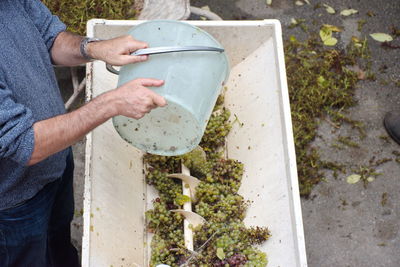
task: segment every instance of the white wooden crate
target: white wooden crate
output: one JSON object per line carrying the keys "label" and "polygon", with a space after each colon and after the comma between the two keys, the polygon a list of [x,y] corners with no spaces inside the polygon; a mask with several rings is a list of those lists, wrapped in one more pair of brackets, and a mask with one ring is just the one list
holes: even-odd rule
{"label": "white wooden crate", "polygon": [[[240,192],[245,198],[253,201],[246,216],[245,223],[249,225],[269,226],[273,236],[259,248],[268,254],[269,267],[307,267],[301,210],[288,94],[280,23],[276,20],[263,20],[261,21],[187,21],[205,30],[217,39],[225,49],[230,61],[231,70],[225,103],[244,125],[240,127],[236,123],[227,139],[227,153],[229,158],[236,159],[244,163],[245,171]],[[82,263],[83,267],[136,266],[147,266],[149,253],[147,248],[151,237],[145,230],[144,212],[151,207],[151,201],[155,195],[155,191],[144,182],[142,152],[131,146],[121,139],[113,127],[110,120],[87,135],[84,213],[84,229]],[[90,99],[116,86],[118,77],[108,72],[103,62],[92,62],[87,66],[87,98]],[[95,19],[88,22],[88,36],[100,38],[112,38],[126,33],[129,29],[143,21],[116,21]]]}

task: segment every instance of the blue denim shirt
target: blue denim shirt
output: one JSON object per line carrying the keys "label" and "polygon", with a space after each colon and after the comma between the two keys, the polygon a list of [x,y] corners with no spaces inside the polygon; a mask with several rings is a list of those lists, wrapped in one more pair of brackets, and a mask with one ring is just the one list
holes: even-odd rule
{"label": "blue denim shirt", "polygon": [[60,94],[50,56],[50,50],[57,35],[67,27],[38,0],[0,0],[0,7],[0,210],[14,206],[32,197],[48,183],[61,176],[65,168],[67,150],[62,151],[33,166],[26,166],[33,152],[34,140],[33,124],[37,121],[44,120],[65,113],[64,105]]}

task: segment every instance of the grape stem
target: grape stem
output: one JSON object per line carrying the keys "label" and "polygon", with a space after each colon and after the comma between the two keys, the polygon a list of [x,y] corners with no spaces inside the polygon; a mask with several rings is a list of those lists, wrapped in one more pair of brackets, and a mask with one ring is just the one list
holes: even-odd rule
{"label": "grape stem", "polygon": [[190,251],[192,255],[182,264],[178,267],[183,267],[188,266],[191,260],[198,256],[202,250],[206,245],[206,244],[210,242],[211,240],[219,231],[218,230],[212,234],[197,250],[198,251]]}

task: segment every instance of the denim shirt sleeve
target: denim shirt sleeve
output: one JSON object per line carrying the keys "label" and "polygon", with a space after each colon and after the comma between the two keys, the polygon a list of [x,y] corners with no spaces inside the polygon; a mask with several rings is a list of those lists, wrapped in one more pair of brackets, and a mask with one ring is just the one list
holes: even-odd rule
{"label": "denim shirt sleeve", "polygon": [[48,8],[39,0],[19,0],[23,6],[30,17],[35,26],[41,34],[44,41],[47,47],[48,51],[50,51],[52,46],[55,39],[59,33],[66,30],[65,24],[61,22],[57,16],[51,14]]}
{"label": "denim shirt sleeve", "polygon": [[30,159],[34,148],[34,139],[33,122],[34,122],[31,110],[20,104],[13,101],[11,91],[6,88],[4,84],[0,80],[0,161],[5,158],[10,159],[22,165],[26,165]]}

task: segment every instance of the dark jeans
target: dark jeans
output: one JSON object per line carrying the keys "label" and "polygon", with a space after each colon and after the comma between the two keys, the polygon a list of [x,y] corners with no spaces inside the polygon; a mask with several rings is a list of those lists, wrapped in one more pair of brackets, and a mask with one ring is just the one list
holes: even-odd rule
{"label": "dark jeans", "polygon": [[70,232],[70,223],[73,217],[74,211],[73,188],[73,172],[74,166],[72,154],[71,152],[67,159],[67,166],[62,177],[53,182],[48,184],[31,199],[15,207],[0,211],[0,267],[44,267],[48,266],[57,267],[73,267],[80,266],[77,252],[71,243]]}

